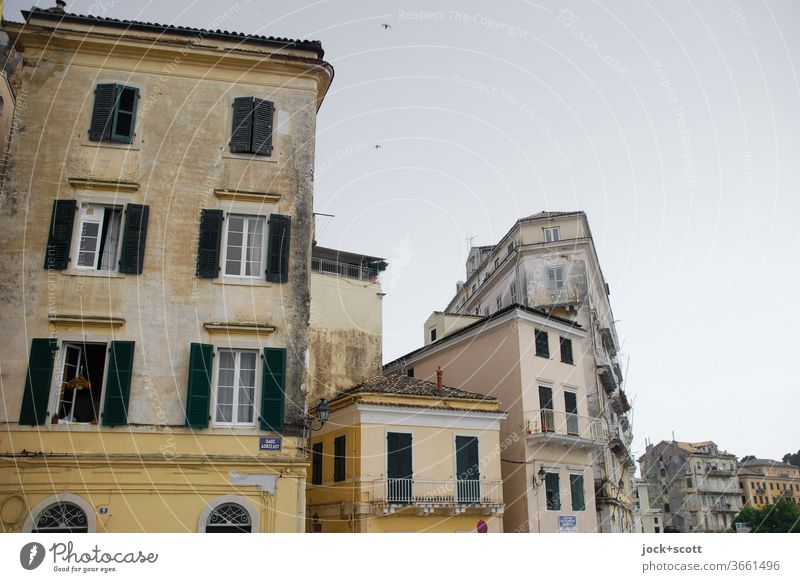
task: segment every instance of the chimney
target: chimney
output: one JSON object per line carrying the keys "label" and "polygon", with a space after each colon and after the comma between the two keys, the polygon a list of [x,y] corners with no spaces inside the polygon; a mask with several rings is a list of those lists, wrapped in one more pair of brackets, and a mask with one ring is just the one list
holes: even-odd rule
{"label": "chimney", "polygon": [[436,390],[439,391],[443,391],[443,372],[440,366],[437,368],[436,377]]}
{"label": "chimney", "polygon": [[49,9],[49,12],[59,13],[63,13],[65,12],[66,2],[63,0],[55,0],[55,4],[57,5]]}

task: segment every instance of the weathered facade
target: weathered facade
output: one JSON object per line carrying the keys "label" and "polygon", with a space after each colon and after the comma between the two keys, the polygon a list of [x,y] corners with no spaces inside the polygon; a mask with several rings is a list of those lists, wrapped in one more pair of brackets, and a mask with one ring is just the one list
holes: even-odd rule
{"label": "weathered facade", "polygon": [[635,485],[636,489],[635,496],[636,500],[635,505],[636,533],[663,533],[664,524],[663,519],[663,513],[660,507],[654,506],[650,501],[650,495],[647,481],[640,479],[635,479]]}
{"label": "weathered facade", "polygon": [[508,417],[501,422],[503,495],[506,505],[503,522],[506,532],[552,533],[563,532],[594,532],[598,530],[594,484],[593,455],[608,446],[610,436],[606,420],[590,415],[587,394],[586,358],[592,358],[585,330],[574,322],[539,311],[512,305],[457,330],[385,366],[385,373],[405,373],[420,379],[431,380],[440,368],[448,380],[465,389],[498,398]]}
{"label": "weathered facade", "polygon": [[664,526],[667,530],[684,533],[721,532],[729,529],[735,516],[742,508],[741,493],[736,475],[736,455],[719,450],[715,443],[708,441],[693,443],[674,441],[662,441],[655,445],[649,444],[644,455],[640,459],[642,480],[646,483],[651,505],[662,509]]}
{"label": "weathered facade", "polygon": [[[472,247],[466,262],[467,281],[457,282],[457,293],[444,311],[449,315],[471,315],[488,316],[512,304],[533,308],[577,322],[586,332],[590,356],[583,359],[588,415],[605,419],[611,436],[608,446],[594,452],[595,481],[598,525],[601,532],[632,532],[634,527],[632,481],[636,466],[630,451],[633,436],[629,415],[630,405],[623,385],[619,343],[609,297],[610,290],[603,275],[585,212],[542,212],[520,219],[496,245]],[[430,338],[431,328],[426,330],[426,340]],[[443,329],[435,332],[441,338]]]}
{"label": "weathered facade", "polygon": [[484,528],[490,532],[503,532],[503,494],[500,466],[500,458],[503,448],[499,439],[499,425],[505,415],[499,408],[497,399],[445,385],[442,379],[438,383],[422,381],[402,374],[386,377],[378,376],[342,392],[330,402],[330,419],[311,439],[312,468],[308,486],[307,531],[364,533],[371,532],[469,532]]}
{"label": "weathered facade", "polygon": [[73,15],[58,8],[23,12],[25,23],[5,22],[5,28],[23,58],[20,79],[25,98],[10,151],[0,223],[1,314],[1,340],[3,397],[0,401],[0,501],[20,509],[2,513],[4,531],[29,531],[66,508],[83,521],[82,531],[196,531],[224,527],[237,531],[303,531],[306,464],[302,416],[306,408],[315,116],[333,76],[319,43]]}
{"label": "weathered facade", "polygon": [[379,282],[380,273],[379,266],[386,265],[382,258],[325,248],[315,245],[312,250],[311,275],[311,307],[309,384],[309,403],[321,398],[331,399],[342,390],[349,388],[380,374],[382,361],[382,300],[384,295]]}

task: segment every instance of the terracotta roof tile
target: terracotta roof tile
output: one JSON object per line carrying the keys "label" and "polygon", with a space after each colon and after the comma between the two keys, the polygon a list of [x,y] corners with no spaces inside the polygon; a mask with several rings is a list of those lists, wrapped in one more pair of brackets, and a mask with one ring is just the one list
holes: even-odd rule
{"label": "terracotta roof tile", "polygon": [[383,394],[417,396],[441,398],[449,398],[487,401],[492,402],[497,400],[497,398],[446,386],[441,390],[437,390],[435,383],[410,377],[405,374],[397,373],[386,376],[376,376],[361,384],[343,391],[331,401],[333,402],[351,395],[360,394]]}

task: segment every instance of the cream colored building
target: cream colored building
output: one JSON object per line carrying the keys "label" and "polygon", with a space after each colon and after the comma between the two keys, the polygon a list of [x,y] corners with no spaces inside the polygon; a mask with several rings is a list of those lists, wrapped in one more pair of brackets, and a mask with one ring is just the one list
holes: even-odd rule
{"label": "cream colored building", "polygon": [[800,467],[767,459],[750,459],[738,464],[738,476],[742,497],[742,504],[756,507],[773,504],[783,497],[800,505]]}
{"label": "cream colored building", "polygon": [[642,479],[635,479],[634,483],[636,488],[635,500],[635,505],[636,533],[663,533],[664,524],[663,521],[663,513],[661,509],[651,504],[648,483]]}
{"label": "cream colored building", "polygon": [[333,76],[319,43],[66,14],[59,7],[23,11],[24,22],[5,21],[5,29],[23,56],[21,90],[25,91],[24,128],[13,137],[0,217],[0,266],[4,279],[0,328],[13,331],[0,337],[3,397],[0,401],[0,507],[3,531],[191,532],[200,531],[304,531],[306,380],[316,114]]}
{"label": "cream colored building", "polygon": [[[536,310],[514,305],[460,328],[385,366],[385,373],[402,372],[423,380],[432,380],[440,367],[447,381],[468,390],[498,398],[508,416],[501,424],[503,493],[505,502],[504,527],[506,532],[594,532],[598,530],[595,494],[594,455],[608,447],[610,433],[605,419],[591,416],[587,399],[587,377],[585,359],[592,358],[586,331],[575,322]],[[468,320],[463,318],[449,323],[455,326]]]}
{"label": "cream colored building", "polygon": [[451,383],[423,381],[395,373],[389,377],[378,376],[342,392],[330,402],[330,418],[311,438],[310,448],[312,469],[307,492],[307,530],[311,532],[468,532],[483,529],[494,533],[503,531],[503,491],[500,466],[504,448],[500,440],[500,422],[505,417],[495,398],[452,387]]}
{"label": "cream colored building", "polygon": [[[593,451],[598,530],[605,532],[631,532],[634,528],[634,490],[632,481],[636,465],[631,455],[632,429],[629,413],[631,406],[623,384],[620,348],[610,302],[610,289],[602,272],[585,212],[548,212],[544,211],[518,220],[496,244],[471,248],[466,265],[466,280],[457,283],[457,292],[444,311],[451,326],[455,316],[489,316],[515,303],[577,322],[585,331],[586,357],[582,359],[584,395],[588,415],[603,419],[608,426],[610,438],[607,446]],[[425,329],[426,343],[430,343],[431,333],[440,338],[450,332],[433,318]],[[533,338],[525,337],[522,345],[532,344]]]}
{"label": "cream colored building", "polygon": [[379,281],[381,269],[387,265],[382,258],[342,251],[315,245],[312,249],[311,276],[311,306],[309,384],[309,403],[321,398],[331,399],[341,390],[352,387],[381,373],[382,349],[382,302],[384,294]]}
{"label": "cream colored building", "polygon": [[730,528],[734,517],[742,509],[741,492],[736,474],[736,456],[725,451],[721,451],[713,441],[691,443],[678,441],[662,441],[656,445],[648,444],[645,454],[640,457],[642,479],[646,482],[649,492],[649,499],[652,506],[662,509],[665,529],[685,533],[722,532]]}

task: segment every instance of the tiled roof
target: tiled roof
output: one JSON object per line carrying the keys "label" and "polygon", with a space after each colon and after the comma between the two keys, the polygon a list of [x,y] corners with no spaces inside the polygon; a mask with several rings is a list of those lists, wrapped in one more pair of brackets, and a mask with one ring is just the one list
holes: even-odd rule
{"label": "tiled roof", "polygon": [[744,467],[753,466],[761,466],[766,465],[770,466],[787,467],[793,467],[795,466],[785,463],[769,459],[750,459],[740,464]]}
{"label": "tiled roof", "polygon": [[385,376],[376,376],[361,384],[343,391],[331,401],[334,402],[354,394],[383,394],[462,399],[472,400],[497,401],[495,397],[483,395],[451,387],[444,386],[442,390],[438,390],[435,383],[417,379],[398,373]]}
{"label": "tiled roof", "polygon": [[320,41],[312,40],[298,40],[278,37],[247,34],[233,31],[213,30],[113,18],[77,14],[33,7],[28,11],[21,11],[27,23],[33,17],[67,23],[92,25],[97,24],[105,26],[158,33],[164,33],[235,41],[279,47],[314,51],[320,59],[325,55]]}
{"label": "tiled roof", "polygon": [[521,221],[548,218],[555,218],[574,215],[581,214],[583,211],[542,211],[528,216],[520,219]]}

